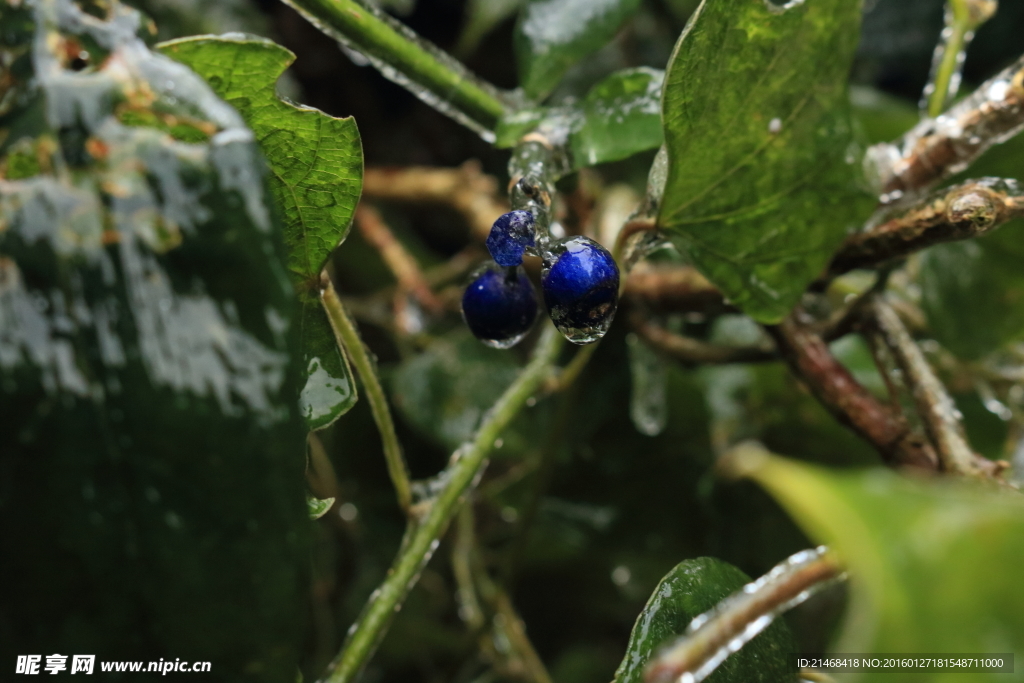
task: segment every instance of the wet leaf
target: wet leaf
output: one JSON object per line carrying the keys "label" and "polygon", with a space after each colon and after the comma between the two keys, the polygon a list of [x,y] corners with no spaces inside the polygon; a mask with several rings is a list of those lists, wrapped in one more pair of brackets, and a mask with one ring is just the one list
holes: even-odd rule
{"label": "wet leaf", "polygon": [[[1024,589],[1016,572],[1007,570],[1024,564],[1024,498],[1018,493],[959,479],[914,480],[881,468],[862,470],[829,470],[752,450],[737,458],[736,469],[754,478],[780,502],[812,538],[833,548],[850,571],[852,592],[843,634],[834,649],[841,652],[1019,652],[1024,645]],[[930,674],[930,681],[964,680],[964,673]]]}
{"label": "wet leaf", "polygon": [[306,500],[309,518],[315,520],[324,516],[331,508],[335,502],[335,498],[331,497],[324,499],[315,498],[307,494]]}
{"label": "wet leaf", "polygon": [[[0,607],[0,658],[9,661],[26,652],[117,653],[126,659],[149,660],[169,656],[212,662],[242,681],[292,680],[303,643],[309,524],[303,498],[303,426],[297,411],[296,306],[258,146],[242,119],[187,68],[150,51],[134,34],[139,15],[115,1],[103,4],[109,18],[99,19],[68,0],[0,5],[0,22],[5,28],[0,64],[19,63],[16,95],[4,100],[0,168],[11,170],[13,155],[35,148],[39,165],[0,179],[0,517],[6,579],[19,587]],[[168,132],[176,121],[210,133],[204,142],[184,143]],[[68,61],[69,46],[85,47],[91,66],[77,71]],[[22,37],[8,29],[13,18],[38,28]],[[129,126],[122,118],[127,109],[141,114]]]}
{"label": "wet leaf", "polygon": [[644,67],[618,71],[593,87],[579,104],[560,107],[542,107],[515,112],[500,122],[497,131],[497,147],[511,147],[529,131],[538,130],[555,140],[567,134],[572,166],[577,169],[626,158],[640,152],[660,146],[663,140],[660,103],[663,72]]}
{"label": "wet leaf", "polygon": [[205,78],[219,95],[238,110],[255,133],[272,172],[272,189],[283,211],[289,270],[303,301],[302,334],[307,376],[301,399],[303,414],[310,430],[322,429],[332,423],[354,405],[357,395],[348,363],[337,347],[328,322],[314,295],[321,271],[330,253],[347,235],[360,193],[363,166],[361,144],[353,118],[337,119],[312,108],[294,105],[277,97],[274,84],[295,57],[291,52],[265,39],[252,36],[234,35],[227,37],[200,36],[162,43],[159,47],[167,55],[185,64]]}
{"label": "wet leaf", "polygon": [[860,224],[869,214],[874,201],[858,189],[860,150],[854,147],[845,84],[857,42],[860,4],[843,0],[817,0],[780,6],[767,0],[739,2],[705,0],[677,44],[666,77],[663,114],[670,169],[658,221],[662,229],[734,303],[760,322],[778,322],[791,308],[809,283],[818,275],[847,232]]}
{"label": "wet leaf", "polygon": [[[685,632],[693,618],[707,611],[752,580],[734,565],[715,558],[702,557],[681,562],[664,577],[655,589],[633,627],[626,654],[615,675],[614,683],[643,683],[643,671],[652,654],[659,648]],[[776,683],[795,679],[795,672],[789,660],[790,653],[796,652],[796,645],[784,620],[778,619],[739,651],[725,660],[707,680],[711,683]]]}
{"label": "wet leaf", "polygon": [[568,68],[607,43],[615,34],[623,23],[636,12],[640,4],[639,0],[530,0],[522,12],[516,28],[515,47],[521,85],[528,97],[541,99],[552,91]]}

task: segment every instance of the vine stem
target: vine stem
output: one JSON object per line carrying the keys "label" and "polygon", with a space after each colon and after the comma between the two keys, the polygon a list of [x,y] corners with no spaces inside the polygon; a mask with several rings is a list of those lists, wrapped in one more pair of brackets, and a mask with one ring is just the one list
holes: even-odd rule
{"label": "vine stem", "polygon": [[529,398],[542,387],[563,344],[562,336],[551,326],[547,326],[537,346],[531,361],[493,406],[472,441],[456,450],[449,465],[438,479],[446,484],[432,501],[418,524],[410,527],[399,553],[382,584],[375,590],[360,617],[350,631],[342,650],[321,679],[321,683],[349,683],[357,677],[383,636],[390,621],[416,582],[418,575],[438,546],[440,538],[464,501],[464,496],[475,484],[482,472],[495,441],[523,407]]}
{"label": "vine stem", "polygon": [[283,0],[322,32],[365,57],[386,77],[405,87],[422,100],[472,129],[489,142],[493,142],[495,125],[510,107],[510,96],[475,76],[460,62],[432,44],[419,37],[410,29],[378,9],[358,0]]}
{"label": "vine stem", "polygon": [[962,66],[963,54],[972,38],[975,30],[995,13],[997,3],[992,0],[948,0],[946,27],[949,33],[939,48],[941,55],[937,61],[934,71],[931,90],[927,97],[927,116],[936,117],[944,111],[950,99],[955,96],[959,85],[959,72]]}
{"label": "vine stem", "polygon": [[360,337],[357,329],[341,302],[330,278],[326,273],[322,273],[320,298],[338,342],[351,360],[363,384],[370,407],[383,443],[384,454],[400,507],[407,515],[413,506],[410,480],[387,400],[376,370],[375,364]]}

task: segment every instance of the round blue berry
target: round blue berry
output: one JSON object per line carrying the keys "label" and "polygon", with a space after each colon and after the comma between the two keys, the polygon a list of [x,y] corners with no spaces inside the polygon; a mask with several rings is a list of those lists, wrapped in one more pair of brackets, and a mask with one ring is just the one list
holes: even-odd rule
{"label": "round blue berry", "polygon": [[619,269],[612,255],[602,246],[590,238],[579,236],[556,243],[546,257],[542,280],[542,287],[546,304],[552,320],[561,333],[570,341],[579,344],[586,344],[600,339],[610,327],[617,306],[619,282]]}
{"label": "round blue berry", "polygon": [[496,348],[509,348],[521,340],[531,328],[536,317],[538,306],[535,289],[521,268],[501,268],[491,265],[478,272],[464,293],[462,300],[462,310],[465,321],[474,335],[486,344]]}
{"label": "round blue berry", "polygon": [[535,220],[533,214],[528,211],[516,210],[502,215],[494,222],[486,242],[487,249],[497,264],[501,266],[511,267],[520,265],[526,249],[535,245]]}

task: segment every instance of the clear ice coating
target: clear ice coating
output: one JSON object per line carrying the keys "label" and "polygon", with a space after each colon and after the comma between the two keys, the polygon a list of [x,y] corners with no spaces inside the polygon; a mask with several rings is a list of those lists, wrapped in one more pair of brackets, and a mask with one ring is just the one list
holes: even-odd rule
{"label": "clear ice coating", "polygon": [[[819,547],[798,552],[772,568],[769,572],[722,601],[711,610],[694,618],[683,635],[660,652],[648,666],[648,670],[670,671],[680,682],[699,683],[708,677],[732,654],[738,651],[771,624],[777,616],[802,603],[821,590],[846,577],[842,573],[813,584],[790,599],[740,625],[731,624],[741,615],[764,600],[765,596],[824,558],[829,551],[824,545]],[[709,632],[717,628],[735,628],[738,632],[723,645],[693,666],[680,671],[682,662],[692,662],[701,641],[709,636]]]}
{"label": "clear ice coating", "polygon": [[[944,27],[934,53],[928,82],[923,91],[919,106],[923,116],[937,115],[953,101],[961,85],[963,68],[967,50],[974,38],[976,28],[993,16],[998,6],[997,0],[966,0],[959,9],[954,8],[955,2],[946,2],[944,18]],[[939,102],[933,104],[931,100],[939,87],[944,88]],[[947,76],[942,75],[947,65],[952,67]],[[949,79],[944,83],[938,82],[944,77]],[[965,16],[959,16],[962,12]]]}
{"label": "clear ice coating", "polygon": [[667,423],[668,412],[667,399],[667,369],[663,360],[633,333],[627,336],[627,347],[631,376],[630,416],[634,425],[639,432],[648,436],[656,436],[663,431]]}
{"label": "clear ice coating", "polygon": [[536,293],[533,285],[521,267],[507,268],[485,263],[474,275],[462,298],[462,310],[465,321],[473,334],[485,344],[494,348],[507,349],[518,343],[530,330],[537,316],[538,307]]}
{"label": "clear ice coating", "polygon": [[529,211],[517,210],[503,214],[495,221],[486,241],[486,246],[492,257],[499,266],[514,267],[521,264],[523,255],[526,250],[535,246],[536,242],[534,215]]}
{"label": "clear ice coating", "polygon": [[617,309],[619,282],[619,269],[612,255],[602,246],[588,237],[576,236],[553,244],[543,252],[542,288],[549,315],[558,330],[571,342],[582,345],[594,342],[603,337],[610,327]]}

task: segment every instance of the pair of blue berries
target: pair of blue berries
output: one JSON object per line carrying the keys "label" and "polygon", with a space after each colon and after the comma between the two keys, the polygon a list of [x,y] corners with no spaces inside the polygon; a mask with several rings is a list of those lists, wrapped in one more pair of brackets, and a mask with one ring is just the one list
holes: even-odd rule
{"label": "pair of blue berries", "polygon": [[[536,291],[521,267],[523,255],[537,246],[534,215],[528,211],[513,211],[500,216],[493,225],[486,244],[495,264],[489,264],[475,274],[462,299],[463,315],[472,333],[486,344],[499,348],[510,348],[526,335],[536,319],[538,307]],[[557,241],[540,252],[543,261],[542,286],[546,306],[553,323],[566,338],[578,345],[600,340],[609,327],[617,307],[619,271],[614,259],[606,249],[590,238],[579,236]]]}

